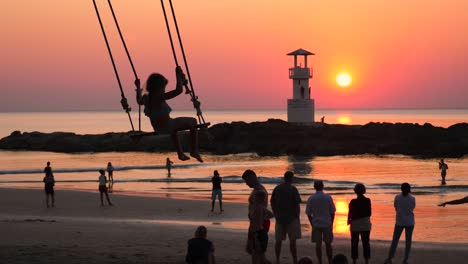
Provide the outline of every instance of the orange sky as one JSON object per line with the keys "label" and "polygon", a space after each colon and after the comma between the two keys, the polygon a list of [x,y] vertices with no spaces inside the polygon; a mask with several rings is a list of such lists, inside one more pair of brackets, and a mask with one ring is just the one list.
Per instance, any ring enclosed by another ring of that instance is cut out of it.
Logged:
{"label": "orange sky", "polygon": [[[324,1],[297,0],[293,1],[249,0],[224,1],[196,0],[173,0],[177,14],[195,88],[205,109],[245,109],[286,108],[286,99],[292,96],[291,82],[288,78],[288,69],[294,61],[285,54],[300,47],[316,53],[311,59],[315,75],[311,82],[312,94],[318,108],[466,108],[468,104],[468,36],[465,32],[468,28],[468,1],[448,0],[402,1],[377,1],[373,0],[347,1],[332,0]],[[0,111],[118,110],[120,95],[91,0],[71,1],[46,0],[36,1],[17,0],[4,2],[0,11],[0,91]],[[137,70],[142,81],[152,72],[161,72],[167,76],[173,87],[174,65],[159,0],[113,0],[113,4]],[[129,101],[135,108],[132,73],[109,16],[107,1],[98,0],[115,55]],[[340,71],[348,71],[353,77],[353,84],[347,89],[340,88],[334,81]],[[170,104],[177,108],[191,108],[188,97],[182,96]]]}

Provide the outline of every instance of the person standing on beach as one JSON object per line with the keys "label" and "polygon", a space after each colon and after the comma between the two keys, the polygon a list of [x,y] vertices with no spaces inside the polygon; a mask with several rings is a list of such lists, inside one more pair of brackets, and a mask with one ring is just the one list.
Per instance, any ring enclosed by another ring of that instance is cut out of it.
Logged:
{"label": "person standing on beach", "polygon": [[366,189],[364,185],[359,183],[354,186],[354,191],[357,196],[357,198],[351,200],[349,204],[348,217],[347,223],[350,225],[351,237],[351,250],[352,254],[353,264],[356,264],[356,260],[358,259],[358,251],[359,237],[360,235],[363,247],[363,254],[365,259],[365,263],[368,264],[370,257],[370,239],[371,223],[370,219],[371,215],[371,200],[364,196]]}
{"label": "person standing on beach", "polygon": [[439,170],[441,170],[441,172],[442,184],[446,184],[446,181],[445,180],[448,168],[448,166],[444,161],[444,159],[441,159],[439,162]]}
{"label": "person standing on beach", "polygon": [[45,176],[43,179],[46,197],[46,205],[48,209],[49,207],[49,195],[51,198],[51,206],[54,207],[55,205],[55,201],[54,190],[55,180],[53,174],[51,166],[50,168],[50,163],[48,160],[47,165],[44,169]]}
{"label": "person standing on beach", "polygon": [[168,158],[170,157],[167,157],[166,160],[166,168],[168,172],[168,177],[172,176],[171,175],[171,170],[173,162]]}
{"label": "person standing on beach", "polygon": [[222,189],[221,187],[222,179],[220,176],[218,171],[216,169],[213,173],[214,176],[213,176],[211,180],[212,184],[212,195],[211,199],[212,201],[212,205],[211,212],[215,211],[214,210],[215,202],[217,196],[218,200],[219,200],[220,212],[222,212],[224,211],[222,205]]}
{"label": "person standing on beach", "polygon": [[269,211],[266,207],[264,202],[267,194],[263,191],[259,190],[254,190],[252,194],[253,203],[252,206],[252,210],[249,211],[249,233],[252,234],[253,239],[252,254],[252,264],[264,264],[271,263],[266,259],[265,255],[268,245],[268,232],[265,228],[264,223],[265,219],[273,218],[273,213]]}
{"label": "person standing on beach", "polygon": [[405,249],[404,264],[408,263],[408,260],[411,248],[412,240],[412,234],[414,229],[415,221],[413,212],[416,205],[416,201],[414,197],[410,194],[411,190],[410,184],[404,182],[401,186],[401,194],[395,196],[394,205],[396,212],[396,223],[394,228],[393,237],[388,257],[385,261],[385,264],[391,264],[403,229],[405,230],[405,238],[406,242]]}
{"label": "person standing on beach", "polygon": [[105,175],[105,171],[102,169],[98,171],[100,172],[99,180],[99,188],[100,196],[101,206],[104,206],[103,197],[104,193],[106,196],[106,198],[109,205],[112,206],[112,204],[109,198],[108,191],[106,184],[107,184],[107,179]]}
{"label": "person standing on beach", "polygon": [[290,170],[284,173],[284,182],[275,187],[272,193],[270,202],[276,220],[275,225],[275,245],[276,263],[279,263],[280,255],[281,253],[282,241],[286,239],[286,234],[288,235],[290,243],[290,249],[293,259],[293,264],[297,264],[297,255],[296,240],[301,238],[300,217],[299,219],[301,198],[297,189],[292,183],[294,174]]}
{"label": "person standing on beach", "polygon": [[[254,209],[254,195],[253,195],[255,191],[260,191],[265,193],[265,198],[262,202],[262,205],[267,209],[268,201],[268,193],[266,189],[258,180],[256,173],[252,170],[247,170],[243,173],[242,178],[245,182],[247,186],[253,189],[249,197],[248,202],[249,204],[248,209],[248,213],[250,216]],[[253,233],[249,229],[247,242],[246,245],[246,252],[252,255],[252,261],[254,261],[254,237]],[[269,218],[263,220],[263,229],[268,233],[270,226],[270,222]]]}
{"label": "person standing on beach", "polygon": [[333,200],[331,196],[323,192],[324,186],[323,181],[319,180],[314,181],[314,186],[316,193],[311,195],[307,201],[306,212],[310,223],[312,227],[312,234],[311,239],[313,243],[316,243],[316,253],[319,263],[322,264],[322,241],[325,242],[328,261],[328,263],[332,263],[332,246],[331,244],[333,240],[333,225],[336,209]]}
{"label": "person standing on beach", "polygon": [[107,170],[109,179],[109,181],[112,185],[114,181],[113,176],[114,167],[113,167],[111,162],[108,162],[107,166]]}
{"label": "person standing on beach", "polygon": [[199,226],[195,232],[195,237],[188,241],[188,246],[186,258],[186,263],[193,264],[215,264],[214,255],[214,247],[212,242],[207,239],[207,230],[205,226]]}

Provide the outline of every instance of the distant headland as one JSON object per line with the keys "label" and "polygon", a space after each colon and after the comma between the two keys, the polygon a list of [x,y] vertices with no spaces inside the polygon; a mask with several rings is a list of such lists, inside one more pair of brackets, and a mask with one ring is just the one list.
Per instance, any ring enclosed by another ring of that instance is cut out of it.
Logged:
{"label": "distant headland", "polygon": [[[299,125],[276,119],[271,119],[265,122],[258,122],[248,123],[242,122],[220,123],[200,132],[200,145],[201,151],[219,155],[253,152],[263,156],[293,155],[318,156],[373,154],[377,155],[398,154],[424,158],[439,157],[447,157],[458,158],[468,154],[468,123],[461,123],[453,125],[447,128],[435,127],[427,123],[423,125],[407,123],[369,123],[365,125],[345,125],[331,124]],[[138,132],[95,134],[97,135],[78,135],[73,133],[61,132],[48,133],[15,131],[10,135],[0,140],[0,149],[7,150],[47,151],[69,153],[92,152],[157,152],[174,151],[169,136],[163,135],[144,137],[138,140],[130,137]],[[183,144],[187,147],[188,141],[188,134],[183,136]]]}

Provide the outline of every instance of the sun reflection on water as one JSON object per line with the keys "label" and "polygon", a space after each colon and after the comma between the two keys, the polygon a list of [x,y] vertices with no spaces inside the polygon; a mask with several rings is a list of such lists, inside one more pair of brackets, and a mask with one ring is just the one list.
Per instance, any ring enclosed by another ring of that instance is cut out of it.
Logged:
{"label": "sun reflection on water", "polygon": [[349,234],[349,226],[347,225],[348,207],[348,202],[346,198],[338,198],[334,200],[335,204],[336,210],[335,217],[335,218],[333,226],[333,230],[334,234]]}

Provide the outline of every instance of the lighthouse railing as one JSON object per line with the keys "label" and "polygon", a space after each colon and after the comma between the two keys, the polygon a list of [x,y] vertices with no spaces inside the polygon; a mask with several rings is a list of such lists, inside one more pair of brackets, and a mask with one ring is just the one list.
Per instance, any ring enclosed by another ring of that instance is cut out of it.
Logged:
{"label": "lighthouse railing", "polygon": [[313,69],[309,68],[295,67],[291,68],[289,68],[289,78],[292,79],[305,79],[312,78],[313,76]]}

